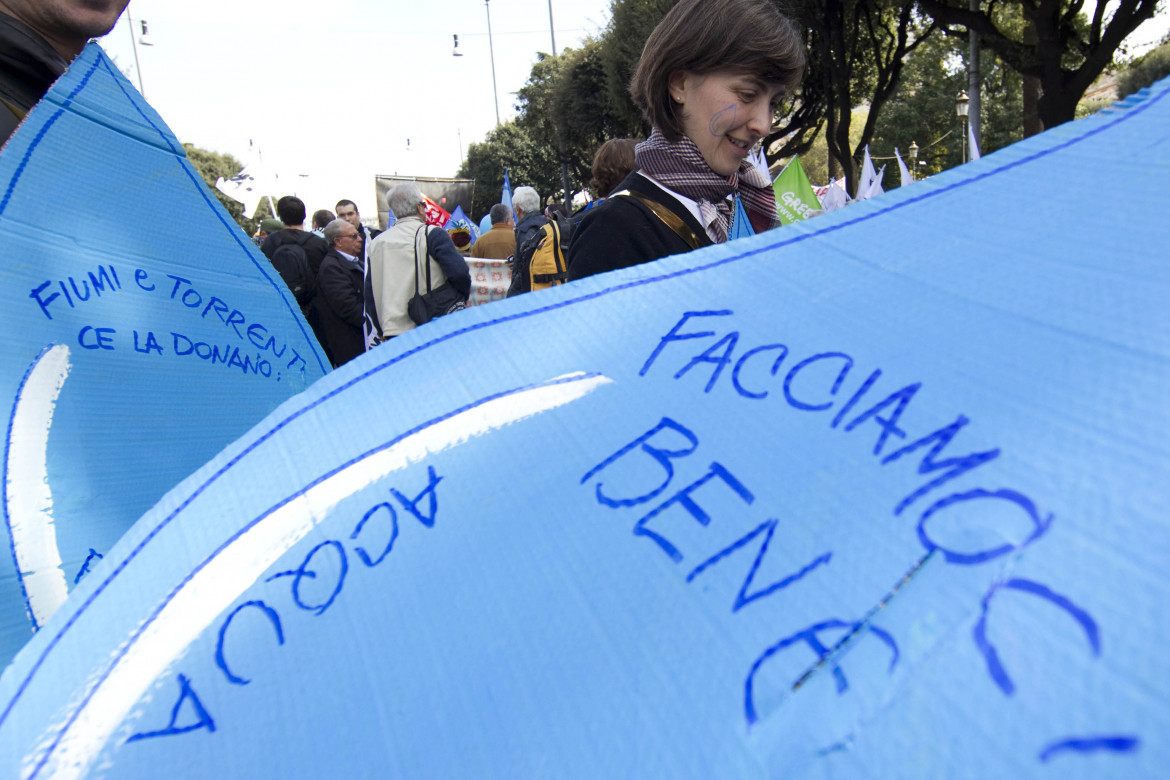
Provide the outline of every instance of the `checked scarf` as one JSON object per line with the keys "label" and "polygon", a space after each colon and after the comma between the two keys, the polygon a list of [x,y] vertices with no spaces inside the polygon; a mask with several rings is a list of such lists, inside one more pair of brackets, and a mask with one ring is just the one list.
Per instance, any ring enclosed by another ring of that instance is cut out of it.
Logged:
{"label": "checked scarf", "polygon": [[738,192],[742,203],[758,228],[768,229],[780,225],[773,189],[770,182],[750,161],[744,160],[737,171],[726,177],[719,175],[708,166],[695,143],[685,136],[675,143],[668,142],[657,126],[648,138],[636,146],[635,159],[639,168],[667,188],[698,202],[706,231],[713,241],[720,243],[727,241],[731,217],[730,194]]}

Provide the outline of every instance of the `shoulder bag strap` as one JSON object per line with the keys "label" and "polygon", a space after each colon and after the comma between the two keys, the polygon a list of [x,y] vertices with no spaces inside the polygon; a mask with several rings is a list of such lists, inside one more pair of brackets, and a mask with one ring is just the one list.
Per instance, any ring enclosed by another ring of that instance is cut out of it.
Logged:
{"label": "shoulder bag strap", "polygon": [[[422,294],[419,287],[419,254],[418,250],[419,238],[419,234],[422,233],[425,247],[427,225],[424,225],[417,230],[414,239],[414,257],[416,276],[416,294]],[[429,249],[422,254],[426,265],[426,293],[431,292],[432,281],[429,260]]]}
{"label": "shoulder bag strap", "polygon": [[669,227],[693,249],[698,249],[702,244],[694,232],[679,216],[662,204],[648,196],[626,189],[609,197],[629,196],[639,201],[648,208],[663,222]]}

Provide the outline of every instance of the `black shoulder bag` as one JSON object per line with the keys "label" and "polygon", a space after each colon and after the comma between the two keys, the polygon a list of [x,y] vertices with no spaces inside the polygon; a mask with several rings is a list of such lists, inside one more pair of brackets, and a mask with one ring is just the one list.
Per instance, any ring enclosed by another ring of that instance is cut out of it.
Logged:
{"label": "black shoulder bag", "polygon": [[[407,311],[409,318],[419,326],[435,318],[466,308],[466,301],[449,283],[445,283],[432,291],[432,283],[429,253],[425,248],[425,232],[427,227],[425,224],[416,231],[414,253],[416,277],[416,294],[408,301]],[[426,269],[426,292],[422,291],[420,286],[419,255],[419,233],[423,233],[424,250],[422,259]]]}

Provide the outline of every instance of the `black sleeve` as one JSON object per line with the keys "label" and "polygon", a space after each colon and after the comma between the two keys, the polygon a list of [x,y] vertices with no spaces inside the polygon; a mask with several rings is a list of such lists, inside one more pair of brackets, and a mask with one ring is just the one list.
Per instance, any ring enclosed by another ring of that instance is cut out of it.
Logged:
{"label": "black sleeve", "polygon": [[569,280],[575,280],[601,273],[644,263],[670,255],[690,251],[691,247],[643,205],[627,196],[611,197],[585,214],[573,232],[569,250],[568,265]]}
{"label": "black sleeve", "polygon": [[429,254],[434,258],[443,272],[447,280],[465,299],[469,298],[471,282],[469,268],[465,259],[455,247],[446,231],[441,229],[427,229],[427,246]]}

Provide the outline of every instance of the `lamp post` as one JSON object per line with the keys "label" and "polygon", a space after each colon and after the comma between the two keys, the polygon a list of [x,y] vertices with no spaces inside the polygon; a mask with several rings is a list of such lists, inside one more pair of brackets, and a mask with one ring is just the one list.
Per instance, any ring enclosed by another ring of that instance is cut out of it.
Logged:
{"label": "lamp post", "polygon": [[490,0],[485,0],[485,9],[487,16],[487,20],[489,44],[489,52],[490,56],[493,86],[493,94],[497,124],[498,127],[500,123],[498,105],[498,97],[496,83],[496,76],[494,66],[494,50],[492,40],[490,17]]}
{"label": "lamp post", "polygon": [[908,150],[909,166],[912,180],[916,180],[916,169],[919,146],[913,140]]}
{"label": "lamp post", "polygon": [[961,91],[958,96],[955,103],[956,114],[960,118],[962,125],[962,136],[961,140],[962,158],[962,163],[967,163],[967,145],[969,100],[966,91]]}
{"label": "lamp post", "polygon": [[147,29],[147,23],[144,21],[140,21],[142,33],[140,38],[136,38],[134,30],[134,22],[127,7],[126,14],[132,42],[132,46],[135,62],[135,68],[138,79],[140,93],[145,99],[145,93],[137,48],[139,43],[144,46],[153,46],[153,40],[150,36]]}

